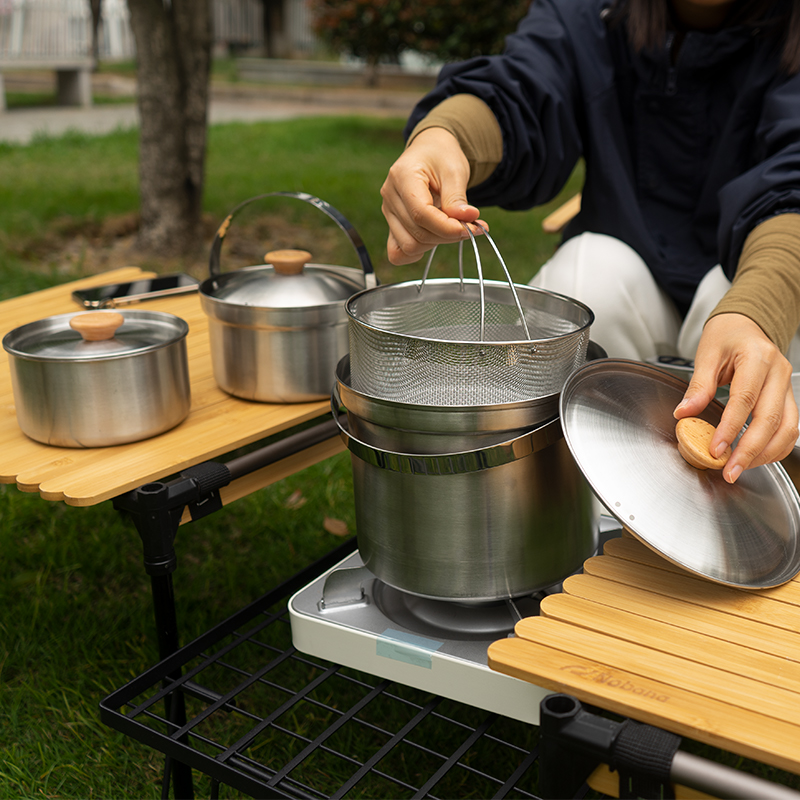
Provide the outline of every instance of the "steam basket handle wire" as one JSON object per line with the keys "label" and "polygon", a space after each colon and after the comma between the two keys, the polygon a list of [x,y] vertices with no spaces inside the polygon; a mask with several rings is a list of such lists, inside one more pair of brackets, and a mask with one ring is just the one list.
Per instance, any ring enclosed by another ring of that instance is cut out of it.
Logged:
{"label": "steam basket handle wire", "polygon": [[[473,223],[479,225],[497,257],[501,265],[514,300],[515,305],[522,324],[526,339],[530,340],[530,334],[523,310],[514,284],[506,264],[496,244],[484,226],[479,223]],[[481,260],[475,237],[470,228],[465,222],[460,221],[470,239],[475,257],[478,276],[480,299],[480,342],[485,341],[485,297],[484,280]],[[427,280],[432,262],[437,246],[433,246],[428,257],[421,281],[416,290],[421,293]],[[459,275],[462,291],[464,278],[463,265],[463,240],[459,244]]]}
{"label": "steam basket handle wire", "polygon": [[515,287],[507,267],[501,255],[497,246],[485,227],[479,223],[474,223],[483,229],[485,235],[496,255],[502,267],[514,299],[515,304],[520,317],[525,334],[525,337],[528,341],[531,338],[523,310]]}

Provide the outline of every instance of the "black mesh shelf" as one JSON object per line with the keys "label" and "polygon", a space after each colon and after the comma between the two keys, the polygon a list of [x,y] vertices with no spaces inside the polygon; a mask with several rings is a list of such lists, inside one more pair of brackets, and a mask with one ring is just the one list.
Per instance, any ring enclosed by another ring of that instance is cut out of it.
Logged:
{"label": "black mesh shelf", "polygon": [[[212,787],[222,784],[254,797],[318,798],[326,797],[443,798],[536,797],[537,767],[537,728],[302,654],[292,648],[287,601],[289,596],[355,548],[348,543],[106,697],[99,706],[105,724],[212,778]],[[186,710],[186,724],[180,724],[182,701]]]}

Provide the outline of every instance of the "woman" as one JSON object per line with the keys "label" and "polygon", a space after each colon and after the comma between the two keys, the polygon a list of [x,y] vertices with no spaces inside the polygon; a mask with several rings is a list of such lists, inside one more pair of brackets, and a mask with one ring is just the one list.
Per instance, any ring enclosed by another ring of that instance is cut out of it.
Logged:
{"label": "woman", "polygon": [[721,386],[730,383],[730,398],[710,447],[712,455],[721,454],[751,416],[751,421],[722,474],[732,484],[745,469],[785,458],[798,440],[798,412],[791,389],[791,364],[785,356],[800,318],[800,0],[617,0],[535,0],[501,56],[480,58],[443,68],[436,88],[420,102],[409,120],[407,148],[392,167],[380,194],[390,231],[387,248],[392,264],[411,263],[436,244],[464,239],[463,222],[478,223],[480,203],[520,210],[549,201],[560,191],[580,157],[587,166],[580,213],[565,230],[565,242],[533,282],[585,301],[597,315],[592,336],[613,356],[641,358],[667,351],[694,358],[695,372],[675,418],[699,415]]}

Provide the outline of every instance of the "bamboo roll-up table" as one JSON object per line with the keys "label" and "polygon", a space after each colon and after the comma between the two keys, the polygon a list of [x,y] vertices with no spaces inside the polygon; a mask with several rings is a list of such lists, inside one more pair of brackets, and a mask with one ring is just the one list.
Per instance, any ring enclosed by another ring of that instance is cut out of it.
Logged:
{"label": "bamboo roll-up table", "polygon": [[[294,404],[266,404],[236,399],[217,388],[212,372],[207,320],[197,293],[151,300],[131,307],[172,313],[186,320],[190,327],[187,343],[192,400],[188,418],[172,430],[151,439],[114,447],[81,449],[47,446],[27,438],[17,426],[7,353],[0,348],[0,483],[14,483],[24,492],[38,492],[44,499],[76,506],[91,506],[151,482],[312,420],[330,415],[329,400]],[[152,274],[130,267],[0,302],[0,336],[23,324],[56,314],[80,311],[80,307],[70,297],[75,288],[135,280]],[[220,490],[224,504],[343,450],[343,445],[337,436],[260,474],[241,479]]]}
{"label": "bamboo roll-up table", "polygon": [[622,715],[794,773],[800,773],[800,582],[797,578],[782,586],[756,592],[722,586],[693,575],[671,564],[629,535],[608,541],[603,555],[587,560],[583,573],[566,579],[562,593],[547,597],[541,604],[541,616],[523,619],[516,625],[516,637],[493,643],[489,650],[489,667]]}

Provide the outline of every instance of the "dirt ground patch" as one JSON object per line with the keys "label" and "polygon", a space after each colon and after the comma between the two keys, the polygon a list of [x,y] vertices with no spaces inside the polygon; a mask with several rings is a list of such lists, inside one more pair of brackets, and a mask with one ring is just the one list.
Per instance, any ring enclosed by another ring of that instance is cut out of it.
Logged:
{"label": "dirt ground patch", "polygon": [[[126,266],[136,266],[161,273],[180,271],[187,272],[200,279],[209,275],[208,260],[211,246],[220,220],[207,214],[203,220],[202,242],[193,257],[167,258],[143,254],[135,248],[139,225],[139,214],[131,213],[107,217],[97,222],[66,217],[55,219],[46,232],[34,240],[8,243],[8,250],[35,269],[64,274],[96,274]],[[353,264],[352,250],[346,261],[340,261],[343,253],[342,233],[334,229],[328,230],[292,222],[278,215],[265,215],[255,220],[236,223],[226,237],[221,258],[223,271],[264,263],[264,254],[271,250],[287,248],[305,249],[312,253],[314,263],[338,263]]]}

